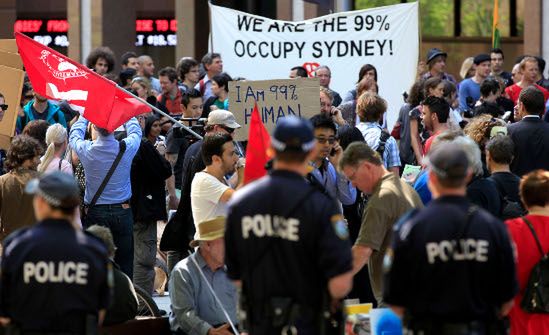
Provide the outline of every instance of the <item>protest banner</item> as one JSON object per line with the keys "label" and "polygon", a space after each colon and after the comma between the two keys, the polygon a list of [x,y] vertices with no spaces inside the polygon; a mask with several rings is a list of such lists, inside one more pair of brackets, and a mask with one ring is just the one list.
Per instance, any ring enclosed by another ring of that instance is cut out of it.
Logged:
{"label": "protest banner", "polygon": [[298,79],[267,80],[259,81],[233,81],[229,82],[229,109],[234,115],[237,122],[243,127],[235,131],[233,138],[239,141],[247,140],[252,112],[256,101],[263,124],[271,134],[280,118],[292,115],[308,118],[320,112],[319,81],[315,78],[300,78]]}
{"label": "protest banner", "polygon": [[4,66],[12,67],[13,68],[22,70],[23,68],[23,63],[21,59],[19,54],[0,50],[0,64]]}
{"label": "protest banner", "polygon": [[4,104],[9,106],[6,111],[0,110],[0,148],[7,150],[9,146],[10,140],[14,134],[17,116],[17,112],[21,96],[22,88],[24,77],[24,72],[21,70],[6,66],[0,65],[0,78],[3,78],[0,82],[0,92],[4,97]]}
{"label": "protest banner", "polygon": [[379,94],[387,100],[389,105],[388,121],[391,126],[396,120],[400,108],[403,103],[402,93],[409,90],[415,79],[419,52],[418,3],[414,2],[357,11],[337,13],[299,22],[290,22],[270,19],[210,4],[212,29],[210,50],[221,54],[225,67],[231,71],[231,75],[244,77],[250,80],[257,80],[287,78],[292,67],[302,65],[309,69],[322,65],[328,65],[332,72],[331,88],[340,93],[342,97],[350,90],[355,88],[360,67],[368,63],[374,65],[378,71]]}

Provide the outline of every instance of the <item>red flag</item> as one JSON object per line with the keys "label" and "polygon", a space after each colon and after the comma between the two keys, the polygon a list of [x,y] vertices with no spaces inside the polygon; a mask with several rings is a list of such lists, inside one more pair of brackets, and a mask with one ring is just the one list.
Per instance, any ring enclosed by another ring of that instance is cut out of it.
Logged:
{"label": "red flag", "polygon": [[265,165],[270,158],[268,155],[267,150],[270,146],[270,136],[261,120],[257,105],[257,103],[255,103],[251,117],[246,155],[246,162],[244,174],[244,184],[246,184],[262,177],[266,174]]}
{"label": "red flag", "polygon": [[87,119],[94,124],[111,132],[134,116],[150,111],[150,107],[140,102],[128,93],[117,88],[115,83],[95,73],[84,66],[16,31],[15,36],[19,51],[29,78],[35,91],[39,94],[51,99],[60,100],[66,100]]}

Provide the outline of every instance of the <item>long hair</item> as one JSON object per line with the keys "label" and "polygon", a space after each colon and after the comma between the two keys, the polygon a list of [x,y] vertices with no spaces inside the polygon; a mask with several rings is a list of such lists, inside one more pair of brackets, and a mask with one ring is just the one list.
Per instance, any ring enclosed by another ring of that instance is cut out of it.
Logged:
{"label": "long hair", "polygon": [[55,156],[55,152],[64,145],[67,140],[67,131],[61,124],[55,124],[48,127],[46,134],[46,140],[47,148],[41,162],[38,167],[38,172],[44,172],[52,160]]}

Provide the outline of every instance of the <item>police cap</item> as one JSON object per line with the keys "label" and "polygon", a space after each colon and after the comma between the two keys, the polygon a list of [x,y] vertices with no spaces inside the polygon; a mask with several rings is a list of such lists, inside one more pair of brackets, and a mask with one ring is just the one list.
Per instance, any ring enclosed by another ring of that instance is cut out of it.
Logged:
{"label": "police cap", "polygon": [[449,142],[443,142],[432,149],[426,159],[427,166],[438,176],[444,179],[450,179],[457,180],[465,178],[468,174],[469,164],[468,158],[466,153],[458,144]]}
{"label": "police cap", "polygon": [[294,116],[289,116],[281,119],[278,122],[271,139],[271,144],[273,148],[280,152],[287,151],[308,152],[314,148],[315,144],[314,132],[312,124],[307,120]]}
{"label": "police cap", "polygon": [[39,179],[34,179],[28,182],[25,189],[26,193],[38,195],[44,199],[49,204],[53,207],[67,209],[75,208],[80,202],[80,191],[73,176],[69,174],[58,171],[53,172],[42,175]]}

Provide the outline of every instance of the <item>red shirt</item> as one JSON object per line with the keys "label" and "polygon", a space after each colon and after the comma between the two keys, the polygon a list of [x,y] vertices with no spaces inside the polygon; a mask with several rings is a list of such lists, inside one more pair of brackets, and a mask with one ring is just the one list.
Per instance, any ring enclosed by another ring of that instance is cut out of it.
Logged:
{"label": "red shirt", "polygon": [[181,90],[178,88],[177,92],[176,97],[172,100],[169,93],[165,93],[158,95],[157,100],[159,102],[165,105],[171,115],[180,115],[182,114],[181,103],[182,97]]}
{"label": "red shirt", "polygon": [[441,132],[442,131],[440,131],[433,134],[425,141],[424,148],[424,153],[423,151],[424,156],[428,154],[429,151],[433,141]]}
{"label": "red shirt", "polygon": [[[519,85],[515,84],[513,84],[505,89],[505,92],[508,97],[512,100],[514,105],[516,105],[521,91],[522,89]],[[536,84],[533,85],[540,90],[541,90],[544,96],[544,99],[546,103],[549,98],[549,91],[548,91],[544,88]]]}
{"label": "red shirt", "polygon": [[[511,335],[532,335],[549,334],[549,314],[530,314],[523,311],[520,306],[524,290],[528,281],[531,271],[537,262],[541,259],[541,255],[534,238],[526,223],[520,218],[505,221],[516,247],[517,259],[517,273],[519,285],[519,292],[514,300],[514,305],[510,313],[511,329]],[[527,215],[526,217],[532,224],[545,254],[549,253],[549,216],[533,215]]]}

